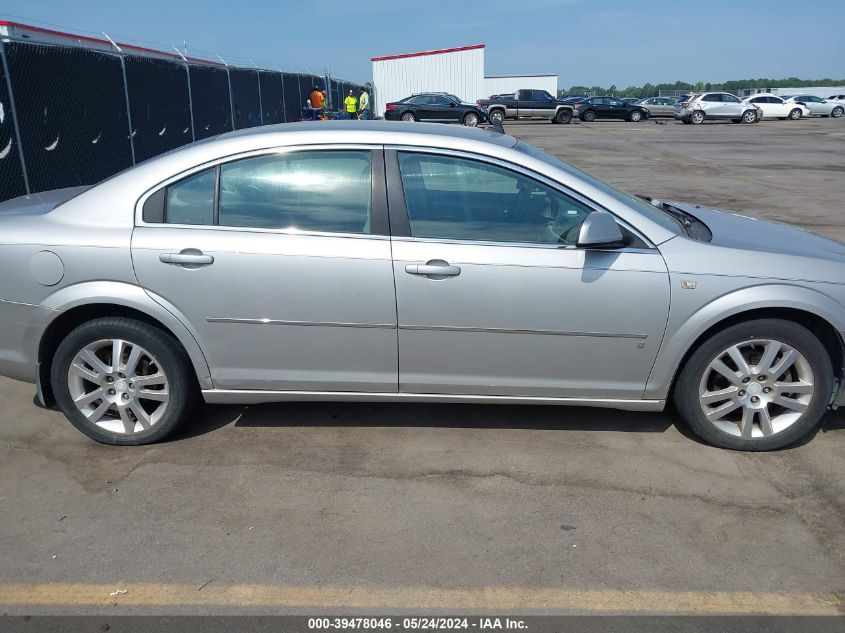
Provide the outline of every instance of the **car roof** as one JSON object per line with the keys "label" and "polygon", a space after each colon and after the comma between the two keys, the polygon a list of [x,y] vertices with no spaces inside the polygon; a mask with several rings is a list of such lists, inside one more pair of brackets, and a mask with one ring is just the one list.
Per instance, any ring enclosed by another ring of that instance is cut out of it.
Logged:
{"label": "car roof", "polygon": [[[517,141],[514,137],[497,133],[484,128],[471,128],[464,126],[445,126],[440,124],[420,123],[411,125],[401,122],[375,120],[367,121],[335,120],[331,121],[308,121],[260,126],[226,133],[199,141],[193,145],[214,143],[244,139],[266,139],[272,145],[288,145],[304,143],[372,143],[376,144],[409,142],[409,144],[420,145],[434,142],[437,138],[454,140],[463,139],[470,141],[490,143],[504,147],[513,147]],[[426,137],[424,141],[416,138],[416,136]]]}

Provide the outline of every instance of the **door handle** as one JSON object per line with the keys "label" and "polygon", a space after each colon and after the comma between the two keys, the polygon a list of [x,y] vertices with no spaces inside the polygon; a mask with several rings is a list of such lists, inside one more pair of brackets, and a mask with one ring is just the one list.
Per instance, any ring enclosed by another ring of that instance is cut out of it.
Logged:
{"label": "door handle", "polygon": [[193,252],[183,252],[177,253],[163,253],[159,255],[159,259],[162,263],[182,265],[210,265],[215,261],[212,255],[206,255],[199,251]]}
{"label": "door handle", "polygon": [[461,271],[460,267],[449,265],[447,262],[435,263],[433,261],[426,264],[409,264],[405,266],[405,271],[410,274],[434,277],[451,277],[458,276]]}

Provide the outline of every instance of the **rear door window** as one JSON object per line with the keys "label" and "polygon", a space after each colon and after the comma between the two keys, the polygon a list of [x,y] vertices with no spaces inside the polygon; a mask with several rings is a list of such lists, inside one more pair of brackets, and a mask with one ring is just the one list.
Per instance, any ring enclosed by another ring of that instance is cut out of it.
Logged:
{"label": "rear door window", "polygon": [[280,229],[323,232],[366,234],[371,233],[371,156],[369,151],[303,151],[247,158],[223,164],[220,171],[219,224],[224,226]]}
{"label": "rear door window", "polygon": [[211,168],[185,178],[167,187],[165,199],[164,221],[170,224],[193,225],[214,225],[214,198],[216,183],[216,169]]}

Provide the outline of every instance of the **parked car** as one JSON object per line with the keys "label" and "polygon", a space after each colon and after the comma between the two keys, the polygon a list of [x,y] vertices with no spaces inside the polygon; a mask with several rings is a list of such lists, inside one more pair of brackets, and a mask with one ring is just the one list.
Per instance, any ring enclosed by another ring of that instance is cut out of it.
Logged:
{"label": "parked car", "polygon": [[521,89],[512,96],[503,96],[499,98],[479,100],[476,105],[480,108],[484,108],[491,123],[500,123],[507,119],[544,119],[549,120],[553,123],[566,124],[570,122],[573,114],[573,107],[568,103],[557,99],[545,90]]}
{"label": "parked car", "polygon": [[597,119],[619,119],[637,122],[645,120],[649,117],[649,111],[645,107],[627,103],[618,98],[605,96],[596,96],[573,103],[576,115],[584,122],[591,122]]}
{"label": "parked car", "polygon": [[832,117],[837,118],[842,117],[845,112],[845,105],[835,100],[828,100],[812,95],[798,95],[789,98],[786,102],[806,105],[809,109],[812,116]]}
{"label": "parked car", "polygon": [[637,100],[635,104],[647,109],[651,118],[658,117],[674,117],[674,106],[677,100],[667,97],[650,97]]}
{"label": "parked car", "polygon": [[186,421],[200,396],[208,403],[256,403],[300,400],[562,404],[659,412],[671,396],[684,420],[699,437],[721,447],[761,451],[787,446],[813,432],[831,403],[842,404],[845,321],[845,245],[789,226],[688,204],[633,198],[524,142],[485,130],[374,121],[270,125],[229,133],[152,158],[97,185],[35,194],[0,203],[0,375],[35,383],[41,404],[55,401],[77,430],[102,443],[143,444],[163,439]]}
{"label": "parked car", "polygon": [[754,106],[761,111],[761,118],[773,118],[798,120],[804,116],[810,116],[811,112],[809,108],[805,105],[800,103],[788,102],[776,95],[767,93],[765,94],[757,94],[747,98],[744,102]]}
{"label": "parked car", "polygon": [[829,101],[833,100],[831,101],[845,102],[845,94],[840,94],[838,95],[834,95],[826,98]]}
{"label": "parked car", "polygon": [[683,95],[674,107],[674,118],[686,124],[700,124],[707,120],[730,120],[736,123],[754,123],[758,121],[762,113],[755,105],[745,103],[734,95],[728,93],[714,92],[705,92],[707,93]]}
{"label": "parked car", "polygon": [[449,123],[460,123],[469,127],[474,127],[487,120],[486,112],[475,105],[461,102],[459,98],[445,93],[422,93],[395,102],[387,103],[384,117],[388,120],[411,122],[415,121]]}

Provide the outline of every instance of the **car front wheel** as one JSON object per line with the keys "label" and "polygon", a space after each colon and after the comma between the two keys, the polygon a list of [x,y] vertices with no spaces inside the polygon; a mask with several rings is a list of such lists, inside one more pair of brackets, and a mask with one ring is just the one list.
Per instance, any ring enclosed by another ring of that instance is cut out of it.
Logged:
{"label": "car front wheel", "polygon": [[743,113],[742,118],[743,123],[749,124],[757,122],[757,116],[756,112],[752,110],[749,110]]}
{"label": "car front wheel", "polygon": [[793,120],[797,120],[801,118],[802,117],[802,113],[800,109],[796,108],[789,112],[789,119]]}
{"label": "car front wheel", "polygon": [[170,434],[189,416],[196,399],[197,390],[189,362],[177,341],[160,329],[133,319],[108,317],[96,319],[79,326],[68,334],[58,347],[51,367],[51,380],[56,400],[64,414],[77,429],[98,442],[116,445],[138,445],[156,442]]}
{"label": "car front wheel", "polygon": [[631,122],[638,122],[642,120],[642,113],[638,111],[632,111],[630,114],[629,118]]}
{"label": "car front wheel", "polygon": [[473,112],[469,112],[464,116],[463,121],[463,125],[470,127],[475,127],[479,124],[479,119],[478,115]]}
{"label": "car front wheel", "polygon": [[845,109],[841,106],[837,106],[832,110],[831,114],[834,118],[838,118],[842,117],[845,113]]}
{"label": "car front wheel", "polygon": [[789,446],[815,430],[826,410],[833,388],[834,375],[830,358],[818,338],[806,328],[793,322],[776,319],[760,319],[728,327],[703,343],[691,356],[682,370],[675,387],[674,400],[680,414],[695,434],[708,443],[730,449],[756,451],[772,450]]}

